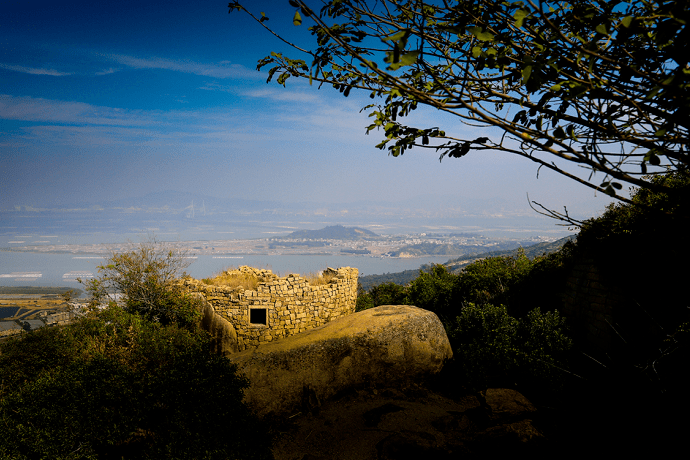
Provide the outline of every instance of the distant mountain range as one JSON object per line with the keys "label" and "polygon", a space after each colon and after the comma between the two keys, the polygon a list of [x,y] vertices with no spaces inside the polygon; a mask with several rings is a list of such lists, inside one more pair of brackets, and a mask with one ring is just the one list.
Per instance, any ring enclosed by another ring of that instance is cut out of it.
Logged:
{"label": "distant mountain range", "polygon": [[341,225],[337,225],[333,226],[329,226],[318,230],[299,230],[278,238],[293,239],[339,239],[343,240],[360,239],[377,239],[381,237],[375,233],[368,230],[356,227],[345,227]]}

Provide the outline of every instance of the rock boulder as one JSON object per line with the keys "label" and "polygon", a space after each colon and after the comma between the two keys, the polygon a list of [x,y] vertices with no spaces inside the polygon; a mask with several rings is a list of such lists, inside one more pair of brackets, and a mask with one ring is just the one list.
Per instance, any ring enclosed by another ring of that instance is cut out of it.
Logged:
{"label": "rock boulder", "polygon": [[215,313],[214,309],[211,305],[204,301],[203,310],[202,308],[203,317],[201,321],[201,327],[209,333],[211,337],[211,342],[212,352],[222,355],[227,356],[238,351],[238,340],[235,328],[230,322],[221,316]]}
{"label": "rock boulder", "polygon": [[333,320],[324,325],[297,335],[228,356],[249,379],[251,385],[245,392],[245,400],[261,417],[271,413],[286,415],[312,409],[324,399],[352,388],[406,386],[439,372],[445,361],[452,357],[452,351],[443,325],[434,313],[412,306],[381,306]]}

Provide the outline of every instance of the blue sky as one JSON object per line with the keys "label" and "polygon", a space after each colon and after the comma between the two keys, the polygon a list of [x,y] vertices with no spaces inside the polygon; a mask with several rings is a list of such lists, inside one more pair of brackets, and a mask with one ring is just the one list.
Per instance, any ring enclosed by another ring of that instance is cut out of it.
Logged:
{"label": "blue sky", "polygon": [[[371,100],[353,91],[347,99],[331,88],[310,87],[307,82],[288,80],[287,88],[266,81],[266,72],[256,72],[256,61],[273,51],[288,52],[283,44],[242,13],[228,14],[227,1],[120,1],[116,2],[4,0],[0,6],[0,211],[18,205],[47,206],[54,203],[91,202],[132,197],[165,190],[192,192],[225,198],[336,203],[379,201],[434,200],[456,208],[477,197],[513,207],[519,212],[530,212],[525,196],[559,210],[566,206],[584,218],[600,212],[611,200],[543,169],[538,180],[536,164],[500,153],[477,153],[439,163],[437,153],[413,150],[396,159],[375,148],[383,133],[364,134],[370,119],[358,110]],[[254,12],[266,11],[272,26],[308,47],[312,40],[305,27],[295,28],[291,20],[294,9],[285,1],[245,1]],[[456,135],[474,135],[455,119],[424,108],[414,118],[426,126],[438,126]]]}

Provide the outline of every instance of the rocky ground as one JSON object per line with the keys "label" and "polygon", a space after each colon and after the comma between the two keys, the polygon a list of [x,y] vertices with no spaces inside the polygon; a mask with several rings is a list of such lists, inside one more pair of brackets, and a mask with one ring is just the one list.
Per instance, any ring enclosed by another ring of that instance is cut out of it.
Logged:
{"label": "rocky ground", "polygon": [[536,407],[518,392],[510,389],[490,389],[483,395],[468,395],[452,398],[423,387],[414,387],[404,390],[390,389],[354,391],[322,404],[306,401],[302,411],[275,423],[274,453],[276,460],[352,459],[365,460],[441,459],[462,458],[508,453],[538,454],[547,451],[551,445],[540,427]]}
{"label": "rocky ground", "polygon": [[322,403],[309,395],[305,395],[302,411],[271,422],[274,435],[274,454],[276,460],[356,460],[482,459],[517,454],[526,458],[576,458],[604,455],[628,456],[677,454],[687,436],[688,423],[677,407],[662,407],[640,394],[621,387],[616,395],[611,388],[600,387],[601,392],[584,391],[555,401],[541,400],[535,404],[514,389],[492,388],[481,394],[461,394],[433,384],[402,389],[352,390]]}

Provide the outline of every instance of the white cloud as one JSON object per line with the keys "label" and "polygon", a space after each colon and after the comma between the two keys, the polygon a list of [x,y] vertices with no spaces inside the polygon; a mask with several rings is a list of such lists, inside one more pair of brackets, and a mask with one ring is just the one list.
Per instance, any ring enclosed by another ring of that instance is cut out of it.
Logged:
{"label": "white cloud", "polygon": [[258,72],[251,71],[242,65],[236,64],[231,64],[227,61],[223,61],[218,64],[211,64],[195,62],[190,60],[175,60],[163,58],[140,58],[132,56],[122,55],[107,55],[107,57],[121,64],[132,68],[143,69],[161,69],[217,78],[241,78],[245,79],[249,78],[253,79],[260,78]]}
{"label": "white cloud", "polygon": [[133,121],[137,124],[151,124],[155,121],[136,116],[138,111],[126,110],[115,108],[96,106],[82,102],[52,100],[22,96],[0,95],[0,119],[78,124],[119,125],[130,125]]}
{"label": "white cloud", "polygon": [[296,92],[281,88],[268,88],[264,89],[254,89],[240,93],[242,96],[258,98],[264,98],[276,101],[299,102],[313,102],[320,99],[316,93]]}
{"label": "white cloud", "polygon": [[97,72],[96,71],[95,75],[100,76],[112,74],[117,72],[121,70],[122,69],[111,68],[113,67]]}
{"label": "white cloud", "polygon": [[33,68],[29,67],[15,65],[11,65],[0,63],[0,68],[12,71],[36,75],[61,76],[67,76],[72,75],[72,73],[62,72],[56,70],[50,69]]}

